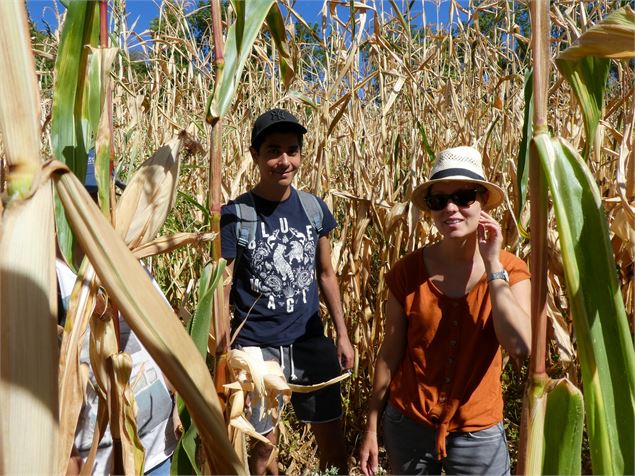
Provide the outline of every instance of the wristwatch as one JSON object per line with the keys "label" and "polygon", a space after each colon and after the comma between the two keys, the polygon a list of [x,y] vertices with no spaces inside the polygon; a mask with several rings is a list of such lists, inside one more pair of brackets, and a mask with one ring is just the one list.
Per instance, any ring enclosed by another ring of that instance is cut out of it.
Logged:
{"label": "wristwatch", "polygon": [[508,274],[506,270],[501,271],[489,273],[487,277],[487,281],[488,283],[494,280],[501,279],[505,281],[505,282],[509,282],[509,278]]}

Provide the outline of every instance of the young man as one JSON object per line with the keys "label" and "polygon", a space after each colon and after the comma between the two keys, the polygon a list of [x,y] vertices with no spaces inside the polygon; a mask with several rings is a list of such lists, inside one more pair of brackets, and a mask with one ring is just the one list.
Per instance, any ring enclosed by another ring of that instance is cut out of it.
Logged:
{"label": "young man", "polygon": [[[233,283],[226,287],[227,300],[233,307],[232,330],[240,329],[234,345],[259,349],[264,360],[278,360],[289,382],[301,384],[319,383],[339,375],[341,371],[352,367],[354,353],[347,334],[336,276],[332,266],[329,233],[337,224],[324,202],[316,197],[296,190],[291,184],[301,164],[303,136],[307,131],[291,113],[281,109],[271,109],[257,118],[252,131],[250,152],[261,177],[254,189],[223,206],[221,222],[222,254],[233,274]],[[294,394],[291,400],[296,414],[301,421],[310,424],[318,445],[321,470],[335,466],[341,474],[348,472],[344,440],[340,422],[342,411],[339,384],[308,394]],[[255,443],[250,454],[250,471],[256,474],[277,474],[277,460],[267,465],[272,449],[270,445]],[[336,347],[325,337],[319,313],[318,285],[324,299],[337,333]],[[259,419],[259,409],[252,408],[251,423],[275,445],[277,438],[270,418]]]}

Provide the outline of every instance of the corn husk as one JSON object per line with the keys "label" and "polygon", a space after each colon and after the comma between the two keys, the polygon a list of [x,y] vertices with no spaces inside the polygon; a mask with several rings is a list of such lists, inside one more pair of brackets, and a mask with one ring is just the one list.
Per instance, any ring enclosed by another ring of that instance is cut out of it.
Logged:
{"label": "corn husk", "polygon": [[116,210],[116,229],[130,248],[136,248],[152,240],[156,235],[163,224],[176,199],[176,187],[178,179],[180,162],[179,153],[183,141],[181,137],[177,137],[157,150],[154,155],[143,163],[136,172],[119,200]]}

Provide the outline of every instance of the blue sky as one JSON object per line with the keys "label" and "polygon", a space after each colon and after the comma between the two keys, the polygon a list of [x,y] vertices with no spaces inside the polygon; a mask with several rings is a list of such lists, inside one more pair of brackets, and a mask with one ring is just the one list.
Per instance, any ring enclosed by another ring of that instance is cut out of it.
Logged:
{"label": "blue sky", "polygon": [[[126,8],[129,15],[129,26],[138,19],[136,31],[140,32],[146,29],[152,19],[158,16],[160,0],[126,0]],[[63,11],[64,7],[56,0],[26,0],[28,10],[32,18],[41,29],[46,21],[52,28],[56,28],[55,13],[56,4],[59,11]],[[317,21],[324,2],[320,0],[296,0],[295,9],[311,24]],[[437,13],[436,4],[431,0],[414,0],[412,9],[414,14],[420,13],[423,5],[425,7],[429,23],[435,22]],[[439,17],[440,22],[445,23],[448,17],[449,0],[440,0]],[[384,1],[385,8],[389,10],[388,3]],[[192,5],[197,4],[196,0],[191,0]],[[405,2],[397,0],[398,5]],[[382,0],[373,2],[379,4]],[[371,5],[373,1],[367,1]]]}

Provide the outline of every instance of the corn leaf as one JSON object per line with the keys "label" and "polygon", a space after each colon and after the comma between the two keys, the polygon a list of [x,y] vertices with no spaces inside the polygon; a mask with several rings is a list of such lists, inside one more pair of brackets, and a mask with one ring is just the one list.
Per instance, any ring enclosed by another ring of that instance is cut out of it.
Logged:
{"label": "corn leaf", "polygon": [[[198,304],[194,315],[188,324],[188,331],[201,356],[205,359],[208,351],[208,341],[211,328],[214,309],[214,301],[215,291],[221,281],[225,268],[226,261],[221,259],[218,264],[210,263],[204,267],[199,280],[198,293]],[[179,397],[179,415],[183,424],[185,431],[175,451],[177,463],[174,468],[177,474],[191,473],[192,469],[199,475],[201,471],[196,461],[196,449],[195,440],[198,435],[198,431],[194,425],[186,425],[191,419],[185,406]]]}
{"label": "corn leaf", "polygon": [[545,455],[541,474],[552,475],[581,475],[581,456],[584,419],[584,408],[582,392],[566,379],[561,379],[556,381],[552,381],[547,394],[547,401],[544,428],[544,435]]}
{"label": "corn leaf", "polygon": [[98,200],[102,211],[106,216],[110,216],[110,189],[111,181],[110,164],[111,138],[110,115],[107,105],[107,96],[110,90],[110,74],[118,49],[114,48],[90,48],[89,62],[89,74],[92,79],[88,82],[92,89],[99,89],[92,94],[97,96],[91,111],[96,117],[91,118],[90,122],[98,125],[95,140],[95,155],[94,170],[98,191]]}
{"label": "corn leaf", "polygon": [[236,17],[236,22],[229,27],[224,50],[224,64],[222,72],[215,85],[213,97],[207,111],[207,120],[211,123],[224,116],[230,106],[241,78],[242,71],[249,56],[253,45],[271,8],[275,4],[274,0],[252,0],[248,2],[235,1]]}
{"label": "corn leaf", "polygon": [[137,259],[141,259],[160,254],[171,252],[183,246],[193,244],[198,244],[211,241],[215,237],[214,233],[196,232],[189,233],[184,232],[166,236],[159,237],[133,250],[133,254]]}
{"label": "corn leaf", "polygon": [[[185,474],[191,474],[202,475],[202,470],[197,461],[197,449],[196,438],[198,435],[198,431],[192,421],[187,410],[183,409],[179,414],[183,426],[185,430],[176,446],[172,457],[171,474],[175,476]],[[179,396],[176,401],[180,408],[184,407],[183,401]]]}
{"label": "corn leaf", "polygon": [[523,410],[524,429],[527,433],[526,453],[520,460],[519,474],[577,475],[581,474],[581,456],[584,415],[582,393],[566,379],[553,380],[546,377],[530,380]]}
{"label": "corn leaf", "polygon": [[568,295],[571,306],[584,386],[587,424],[593,469],[595,474],[630,474],[634,473],[635,417],[635,355],[623,301],[615,272],[616,268],[609,237],[606,217],[602,208],[599,191],[593,177],[578,153],[561,138],[552,140],[544,132],[534,138],[543,171],[553,200],[558,227]]}
{"label": "corn leaf", "polygon": [[595,133],[600,120],[602,118],[603,102],[610,65],[610,61],[606,59],[588,56],[572,61],[556,60],[556,64],[561,73],[571,85],[583,113],[586,136],[586,142],[583,154],[584,158],[588,158],[595,139]]}
{"label": "corn leaf", "polygon": [[587,159],[595,138],[595,132],[602,115],[603,100],[610,66],[610,59],[629,59],[635,57],[635,12],[629,7],[625,7],[612,13],[599,23],[590,28],[576,40],[575,44],[565,50],[557,57],[555,62],[560,72],[570,84],[582,109],[587,140],[583,155]]}
{"label": "corn leaf", "polygon": [[207,366],[176,316],[127,247],[101,214],[82,185],[75,176],[64,171],[63,166],[60,162],[49,165],[54,170],[56,187],[70,221],[84,251],[93,265],[101,282],[129,325],[184,400],[197,427],[208,459],[214,472],[225,474],[245,474],[243,469],[228,439],[221,408]]}
{"label": "corn leaf", "polygon": [[94,307],[94,300],[96,288],[94,279],[95,275],[94,270],[87,260],[84,260],[80,269],[68,304],[59,361],[59,418],[60,429],[57,460],[58,464],[56,474],[63,474],[66,470],[84,397],[85,383],[82,378],[79,358],[85,333]]}
{"label": "corn leaf", "polygon": [[557,61],[574,61],[589,56],[617,59],[632,59],[635,55],[635,12],[631,7],[627,6],[613,12],[600,22],[590,28],[579,37],[574,44],[559,54]]}
{"label": "corn leaf", "polygon": [[291,62],[291,56],[288,49],[286,39],[286,29],[279,5],[276,1],[270,8],[266,18],[267,24],[279,55],[278,59],[280,66],[280,72],[284,86],[288,88],[294,77],[295,73],[293,65]]}
{"label": "corn leaf", "polygon": [[[529,71],[525,76],[524,97],[525,106],[524,110],[523,133],[519,148],[517,164],[517,180],[518,200],[514,202],[517,203],[516,216],[517,222],[520,224],[523,211],[527,198],[529,175],[529,168],[528,166],[530,150],[529,145],[533,132],[532,117],[533,119],[533,72]],[[526,234],[524,230],[520,230]]]}
{"label": "corn leaf", "polygon": [[4,1],[0,3],[0,67],[0,129],[8,163],[13,170],[8,177],[8,191],[10,195],[18,194],[22,197],[29,192],[35,173],[40,167],[40,99],[30,39],[30,34],[23,2]]}
{"label": "corn leaf", "polygon": [[[91,83],[100,77],[94,74],[87,74],[87,68],[89,51],[84,45],[98,45],[99,24],[98,1],[73,0],[69,2],[59,44],[55,66],[55,81],[53,95],[51,130],[52,153],[55,158],[67,164],[74,173],[83,180],[86,174],[87,152],[92,145],[91,132],[96,130],[100,112],[94,110],[98,102],[100,86]],[[73,251],[75,239],[68,225],[60,202],[56,199],[55,210],[58,243],[67,263],[74,268]]]}
{"label": "corn leaf", "polygon": [[137,411],[133,393],[129,384],[132,367],[132,360],[130,355],[122,352],[113,354],[108,358],[109,384],[108,402],[111,408],[111,417],[110,426],[113,437],[117,444],[121,444],[122,462],[122,471],[115,470],[113,472],[139,476],[143,475],[145,454],[144,448],[138,436],[136,416]]}

